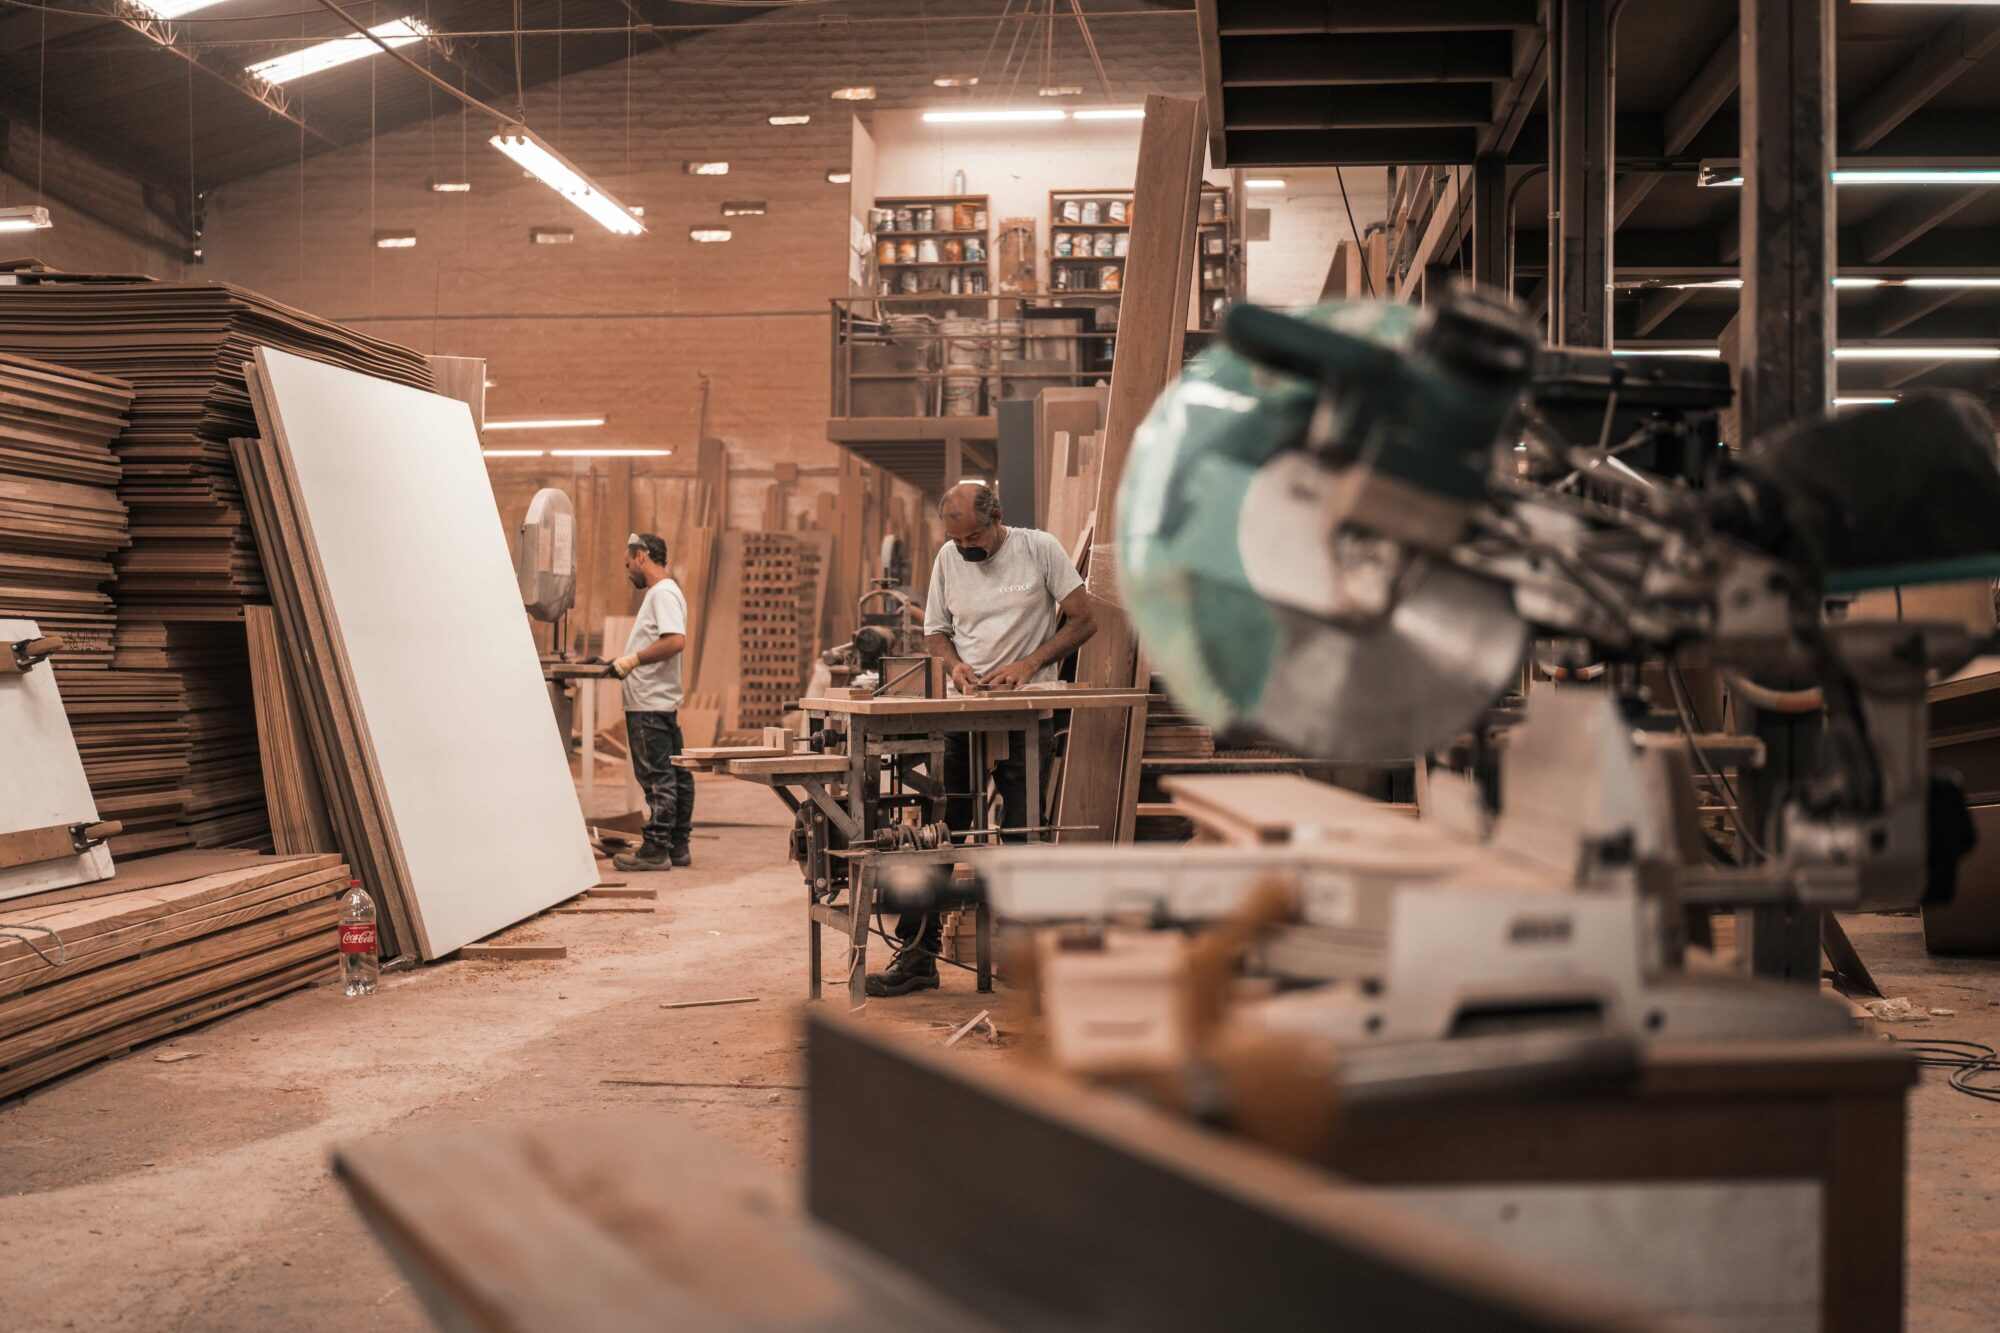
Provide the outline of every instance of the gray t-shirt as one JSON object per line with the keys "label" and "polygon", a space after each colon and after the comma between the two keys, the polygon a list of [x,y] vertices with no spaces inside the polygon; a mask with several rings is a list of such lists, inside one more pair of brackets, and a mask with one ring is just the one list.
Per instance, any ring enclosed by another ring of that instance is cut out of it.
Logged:
{"label": "gray t-shirt", "polygon": [[[966,562],[954,543],[946,542],[934,560],[926,605],[925,632],[950,636],[960,658],[980,674],[1025,658],[1047,641],[1055,631],[1059,618],[1058,603],[1083,584],[1068,554],[1054,536],[1033,528],[1009,527],[998,549],[985,562]],[[1050,663],[1034,676],[1036,682],[1056,680],[1060,663]]]}
{"label": "gray t-shirt", "polygon": [[[662,662],[645,663],[635,668],[622,684],[622,701],[625,712],[677,712],[683,698],[682,667],[685,651]],[[647,591],[627,642],[625,654],[635,654],[668,635],[687,633],[686,599],[676,583],[670,577],[655,584]]]}

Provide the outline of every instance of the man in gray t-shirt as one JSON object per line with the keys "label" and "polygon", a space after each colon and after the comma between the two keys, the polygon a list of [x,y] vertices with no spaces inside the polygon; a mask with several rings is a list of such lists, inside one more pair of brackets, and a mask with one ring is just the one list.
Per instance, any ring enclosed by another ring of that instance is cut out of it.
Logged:
{"label": "man in gray t-shirt", "polygon": [[[926,606],[926,650],[946,663],[952,688],[967,694],[978,688],[1009,689],[1056,679],[1062,661],[1092,636],[1096,627],[1089,599],[1069,554],[1048,532],[1005,526],[996,493],[981,483],[965,483],[946,491],[938,511],[949,540],[935,557]],[[867,977],[869,995],[890,996],[939,986],[935,962],[941,939],[939,918],[904,915],[896,930],[903,946],[887,970]],[[972,774],[966,737],[952,736],[946,745],[944,785],[955,796],[947,802],[946,820],[955,830],[973,828],[986,773]],[[1010,756],[995,763],[991,771],[1003,803],[1003,828],[1040,824],[1040,812],[1026,809],[1025,741],[1010,745]],[[1042,755],[1050,753],[1048,723],[1043,723]]]}

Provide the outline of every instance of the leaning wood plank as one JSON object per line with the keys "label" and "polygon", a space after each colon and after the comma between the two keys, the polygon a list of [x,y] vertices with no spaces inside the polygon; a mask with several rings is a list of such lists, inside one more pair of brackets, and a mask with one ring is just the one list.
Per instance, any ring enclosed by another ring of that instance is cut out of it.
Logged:
{"label": "leaning wood plank", "polygon": [[[272,453],[296,501],[308,564],[322,585],[337,659],[353,689],[365,761],[386,797],[385,819],[410,897],[421,955],[436,958],[589,887],[599,877],[545,686],[477,439],[464,404],[279,352],[259,348],[255,363],[275,428]],[[453,709],[436,708],[435,664],[453,661]]]}
{"label": "leaning wood plank", "polygon": [[460,959],[501,961],[559,960],[567,957],[567,946],[563,944],[531,943],[510,944],[505,943],[478,943],[462,946],[456,953]]}
{"label": "leaning wood plank", "polygon": [[309,743],[282,651],[275,611],[267,605],[244,606],[246,634],[249,645],[260,762],[276,851],[284,855],[335,850],[336,845],[315,769],[309,757]]}
{"label": "leaning wood plank", "polygon": [[585,901],[553,907],[549,911],[560,914],[651,914],[656,912],[655,906],[624,902],[606,903],[594,903]]}
{"label": "leaning wood plank", "polygon": [[[1093,543],[1100,549],[1115,543],[1117,495],[1134,434],[1146,412],[1179,371],[1185,329],[1205,135],[1201,103],[1149,95],[1139,149],[1127,281],[1122,298],[1105,430],[1097,461],[1097,497],[1093,519]],[[1126,827],[1137,784],[1125,782],[1128,716],[1125,712],[1077,713],[1072,716],[1059,823],[1091,826],[1096,832],[1057,835],[1060,840],[1104,840]],[[1079,653],[1077,678],[1108,689],[1134,685],[1136,638],[1121,605],[1101,595],[1108,571],[1093,558],[1090,583],[1098,630]]]}

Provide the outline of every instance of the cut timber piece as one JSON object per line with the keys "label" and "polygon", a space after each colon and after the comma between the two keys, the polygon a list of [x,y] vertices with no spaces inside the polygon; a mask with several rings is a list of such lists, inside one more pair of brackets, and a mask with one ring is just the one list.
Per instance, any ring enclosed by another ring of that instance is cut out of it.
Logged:
{"label": "cut timber piece", "polygon": [[[439,957],[589,888],[599,878],[530,629],[469,411],[463,403],[262,347],[255,356],[260,395],[270,423],[270,452],[299,515],[300,548],[294,555],[322,590],[340,676],[349,687],[369,772],[380,788],[393,856],[423,958]],[[451,708],[438,707],[440,665],[450,663]]]}
{"label": "cut timber piece", "polygon": [[269,605],[245,605],[244,611],[257,725],[259,760],[275,850],[282,855],[335,851],[337,846],[282,648],[275,614]]}
{"label": "cut timber piece", "polygon": [[656,906],[635,902],[624,901],[606,902],[593,902],[586,899],[554,907],[550,911],[561,914],[651,914],[656,912]]}
{"label": "cut timber piece", "polygon": [[456,957],[469,960],[512,961],[547,960],[561,960],[567,957],[566,944],[534,943],[507,944],[503,943],[477,943],[463,946],[457,951]]}
{"label": "cut timber piece", "polygon": [[[1179,372],[1196,234],[1196,217],[1206,136],[1202,105],[1193,101],[1149,95],[1140,140],[1127,267],[1102,446],[1098,456],[1092,542],[1097,549],[1115,544],[1117,495],[1134,435],[1146,412]],[[1137,746],[1128,746],[1129,716],[1122,712],[1084,712],[1072,716],[1058,823],[1091,827],[1095,832],[1057,835],[1060,840],[1098,840],[1131,830],[1138,785]],[[1112,571],[1093,558],[1088,579],[1098,632],[1079,652],[1077,678],[1108,688],[1130,688],[1138,679],[1135,635],[1122,607],[1100,593],[1113,584]]]}
{"label": "cut timber piece", "polygon": [[588,895],[589,900],[618,899],[657,899],[658,890],[654,888],[646,888],[619,886],[605,886],[601,885],[592,887]]}
{"label": "cut timber piece", "polygon": [[[5,757],[0,763],[0,835],[98,822],[98,813],[51,665],[46,664],[23,673],[0,674],[0,738],[4,738]],[[54,858],[0,868],[0,900],[107,879],[113,873],[110,849],[101,844],[79,854],[71,850]],[[41,637],[40,626],[32,620],[0,619],[0,646]]]}

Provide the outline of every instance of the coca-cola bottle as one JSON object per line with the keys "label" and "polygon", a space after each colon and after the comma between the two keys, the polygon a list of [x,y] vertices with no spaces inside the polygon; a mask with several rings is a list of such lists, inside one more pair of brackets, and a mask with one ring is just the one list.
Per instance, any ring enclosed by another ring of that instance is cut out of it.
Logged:
{"label": "coca-cola bottle", "polygon": [[358,878],[353,878],[343,898],[339,918],[341,971],[345,994],[350,996],[371,995],[375,992],[379,971],[375,905]]}

